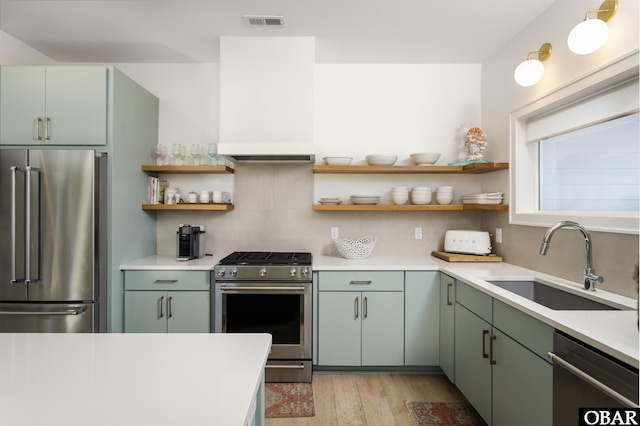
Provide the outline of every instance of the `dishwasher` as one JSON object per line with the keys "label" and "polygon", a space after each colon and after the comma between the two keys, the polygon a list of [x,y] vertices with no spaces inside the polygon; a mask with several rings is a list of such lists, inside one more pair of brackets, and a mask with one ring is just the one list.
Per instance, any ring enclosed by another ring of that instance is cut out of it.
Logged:
{"label": "dishwasher", "polygon": [[553,352],[547,354],[553,365],[553,426],[580,425],[579,408],[638,408],[639,377],[638,369],[621,362],[602,352],[576,339],[556,330],[554,334]]}

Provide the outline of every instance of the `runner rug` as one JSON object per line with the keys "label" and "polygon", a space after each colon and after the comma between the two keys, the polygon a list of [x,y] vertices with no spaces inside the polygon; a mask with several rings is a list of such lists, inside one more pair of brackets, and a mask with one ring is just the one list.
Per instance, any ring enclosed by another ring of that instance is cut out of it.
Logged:
{"label": "runner rug", "polygon": [[265,418],[271,418],[294,417],[311,417],[315,416],[315,410],[313,390],[311,383],[265,383]]}
{"label": "runner rug", "polygon": [[452,425],[459,426],[485,426],[486,424],[473,408],[466,402],[452,402],[448,403],[442,402],[427,402],[405,401],[405,404],[415,425],[420,426]]}

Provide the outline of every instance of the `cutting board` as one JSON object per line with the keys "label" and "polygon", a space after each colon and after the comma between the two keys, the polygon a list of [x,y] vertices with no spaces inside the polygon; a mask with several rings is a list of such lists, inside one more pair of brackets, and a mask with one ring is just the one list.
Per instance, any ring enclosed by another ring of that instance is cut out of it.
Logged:
{"label": "cutting board", "polygon": [[502,257],[498,256],[489,256],[475,255],[465,254],[451,253],[439,251],[432,251],[431,255],[450,262],[502,262]]}

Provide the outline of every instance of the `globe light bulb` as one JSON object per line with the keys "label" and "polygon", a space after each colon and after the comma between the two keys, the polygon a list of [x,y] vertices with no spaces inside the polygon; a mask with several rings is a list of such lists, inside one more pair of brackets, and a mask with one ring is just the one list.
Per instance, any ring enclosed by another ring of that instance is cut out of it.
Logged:
{"label": "globe light bulb", "polygon": [[606,23],[599,19],[588,19],[575,26],[571,31],[568,37],[568,46],[572,52],[582,55],[592,53],[599,49],[606,41],[609,29]]}
{"label": "globe light bulb", "polygon": [[514,73],[514,78],[517,83],[521,86],[527,87],[535,84],[541,80],[544,74],[544,66],[540,61],[532,59],[527,59],[519,64]]}

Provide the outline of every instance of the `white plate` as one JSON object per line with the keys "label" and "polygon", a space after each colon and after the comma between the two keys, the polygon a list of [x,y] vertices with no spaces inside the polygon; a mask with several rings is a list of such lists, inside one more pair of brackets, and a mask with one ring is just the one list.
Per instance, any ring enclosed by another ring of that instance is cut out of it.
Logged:
{"label": "white plate", "polygon": [[463,198],[462,203],[465,204],[487,204],[487,205],[491,204],[495,205],[502,204],[502,198],[498,199],[485,199],[481,198],[477,199],[469,199]]}
{"label": "white plate", "polygon": [[318,202],[322,205],[337,205],[341,204],[341,202],[340,200],[336,201],[322,201],[322,200]]}
{"label": "white plate", "polygon": [[356,200],[352,200],[353,204],[356,205],[374,205],[378,204],[378,201],[368,201]]}

